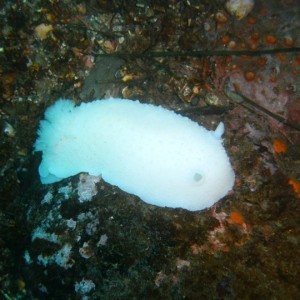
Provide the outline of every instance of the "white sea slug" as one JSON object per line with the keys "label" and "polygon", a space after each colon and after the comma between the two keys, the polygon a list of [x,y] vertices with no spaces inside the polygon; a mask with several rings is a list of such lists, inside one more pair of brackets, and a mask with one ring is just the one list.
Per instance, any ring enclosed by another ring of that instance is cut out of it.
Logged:
{"label": "white sea slug", "polygon": [[45,111],[45,119],[41,121],[37,139],[34,146],[36,151],[42,151],[42,161],[39,167],[40,181],[44,184],[56,182],[84,171],[95,176],[101,175],[106,182],[117,186],[124,191],[137,195],[146,202],[158,206],[179,207],[191,210],[200,210],[210,206],[223,197],[232,189],[235,176],[228,157],[223,146],[221,137],[225,127],[221,122],[215,131],[209,131],[191,120],[161,107],[125,99],[112,99],[98,100],[76,106],[73,101],[60,99]]}

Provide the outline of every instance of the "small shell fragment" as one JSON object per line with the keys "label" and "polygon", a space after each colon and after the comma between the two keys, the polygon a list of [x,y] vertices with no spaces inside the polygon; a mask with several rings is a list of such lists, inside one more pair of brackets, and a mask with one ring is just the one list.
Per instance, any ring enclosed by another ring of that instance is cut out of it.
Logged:
{"label": "small shell fragment", "polygon": [[254,0],[228,0],[225,5],[226,9],[231,15],[235,17],[239,20],[243,19],[246,16],[250,13],[254,6]]}
{"label": "small shell fragment", "polygon": [[54,29],[52,25],[47,25],[43,23],[37,26],[36,27],[34,31],[35,31],[35,34],[37,38],[41,40],[45,40],[47,37],[48,33]]}
{"label": "small shell fragment", "polygon": [[3,128],[3,130],[4,134],[10,137],[14,137],[15,135],[15,130],[8,122],[4,121]]}

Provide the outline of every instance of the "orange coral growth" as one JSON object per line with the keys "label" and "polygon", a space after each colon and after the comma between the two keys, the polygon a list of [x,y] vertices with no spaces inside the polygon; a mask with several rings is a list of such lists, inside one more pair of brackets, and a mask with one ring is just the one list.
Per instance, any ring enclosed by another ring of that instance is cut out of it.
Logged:
{"label": "orange coral growth", "polygon": [[256,24],[256,20],[253,16],[249,16],[247,20],[247,22],[249,25],[253,25]]}
{"label": "orange coral growth", "polygon": [[257,43],[260,37],[258,33],[256,32],[252,34],[249,38],[250,48],[251,50],[255,50],[257,47]]}
{"label": "orange coral growth", "polygon": [[275,45],[277,42],[277,38],[275,36],[271,35],[267,35],[265,38],[265,43],[271,45]]}
{"label": "orange coral growth", "polygon": [[244,217],[239,213],[235,211],[234,211],[230,214],[229,219],[229,220],[231,223],[240,225],[244,223]]}
{"label": "orange coral growth", "polygon": [[289,179],[288,184],[291,185],[294,191],[297,195],[299,198],[300,196],[300,182],[293,179]]}
{"label": "orange coral growth", "polygon": [[[233,211],[229,216],[224,212],[216,213],[216,208],[215,205],[212,209],[212,216],[219,221],[219,226],[216,227],[208,232],[208,236],[206,241],[202,244],[191,244],[191,252],[196,255],[204,252],[211,255],[218,251],[226,252],[230,250],[231,245],[242,246],[246,241],[250,239],[250,235],[252,230],[251,226],[247,225],[244,221],[243,217],[239,212]],[[233,233],[232,229],[234,228],[235,234],[231,234]]]}
{"label": "orange coral growth", "polygon": [[241,87],[239,83],[233,83],[233,86],[236,92],[241,92]]}
{"label": "orange coral growth", "polygon": [[262,57],[258,58],[258,60],[256,61],[256,65],[260,67],[262,67],[266,66],[266,65],[268,61],[266,57]]}
{"label": "orange coral growth", "polygon": [[300,74],[300,70],[293,70],[292,73],[294,75],[299,75]]}
{"label": "orange coral growth", "polygon": [[286,3],[284,4],[291,5],[295,4],[295,0],[285,0],[284,2]]}
{"label": "orange coral growth", "polygon": [[284,63],[286,60],[286,54],[281,52],[279,53],[276,54],[276,55],[278,59],[281,63]]}
{"label": "orange coral growth", "polygon": [[278,79],[277,76],[273,76],[270,78],[270,82],[275,83],[279,80]]}
{"label": "orange coral growth", "polygon": [[285,37],[284,40],[284,45],[288,47],[293,47],[295,45],[295,41],[290,37]]}
{"label": "orange coral growth", "polygon": [[13,93],[15,80],[17,79],[17,74],[15,73],[8,73],[10,74],[3,75],[0,81],[2,84],[4,91],[3,96],[5,99],[9,99],[12,97]]}
{"label": "orange coral growth", "polygon": [[268,10],[265,8],[261,8],[259,12],[260,15],[264,16],[268,14]]}
{"label": "orange coral growth", "polygon": [[246,43],[242,42],[240,45],[242,49],[246,49],[247,47]]}
{"label": "orange coral growth", "polygon": [[253,59],[253,57],[248,55],[242,55],[239,57],[243,60],[249,60]]}
{"label": "orange coral growth", "polygon": [[258,41],[260,37],[259,34],[260,33],[255,32],[251,35],[250,39],[254,41]]}
{"label": "orange coral growth", "polygon": [[246,71],[244,74],[244,78],[248,81],[253,81],[255,78],[256,77],[254,72],[250,71]]}
{"label": "orange coral growth", "polygon": [[228,17],[224,14],[226,13],[221,12],[217,12],[215,16],[215,20],[220,24],[224,24],[228,22]]}
{"label": "orange coral growth", "polygon": [[295,56],[294,59],[294,64],[298,66],[300,65],[300,56]]}
{"label": "orange coral growth", "polygon": [[226,44],[225,45],[229,43],[230,41],[230,36],[228,35],[224,35],[221,40],[222,44]]}
{"label": "orange coral growth", "polygon": [[285,153],[287,151],[287,147],[285,143],[277,139],[276,138],[273,142],[273,148],[276,153]]}

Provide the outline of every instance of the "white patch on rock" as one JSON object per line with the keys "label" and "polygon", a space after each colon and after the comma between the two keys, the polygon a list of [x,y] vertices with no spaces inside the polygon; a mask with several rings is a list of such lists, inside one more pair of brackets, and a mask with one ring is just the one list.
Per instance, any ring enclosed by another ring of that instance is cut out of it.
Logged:
{"label": "white patch on rock", "polygon": [[88,174],[84,173],[83,173],[81,174],[80,175],[80,180],[79,180],[77,192],[79,197],[79,202],[91,201],[93,196],[97,194],[97,189],[96,184],[101,181],[101,176],[92,176]]}

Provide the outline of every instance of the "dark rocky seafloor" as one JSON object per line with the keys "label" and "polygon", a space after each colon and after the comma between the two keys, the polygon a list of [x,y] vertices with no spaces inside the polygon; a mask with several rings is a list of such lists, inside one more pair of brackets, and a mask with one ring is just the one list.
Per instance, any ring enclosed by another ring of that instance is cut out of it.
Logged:
{"label": "dark rocky seafloor", "polygon": [[[113,1],[92,0],[88,1],[0,1],[0,112],[1,116],[0,183],[0,299],[266,299],[299,299],[300,291],[300,38],[300,3],[296,0],[256,1],[248,14],[239,19],[225,8],[226,0],[176,1],[169,0]],[[136,99],[168,108],[188,117],[209,129],[214,129],[221,120],[225,125],[224,144],[236,174],[236,180],[233,191],[211,208],[197,212],[152,206],[96,177],[83,173],[50,185],[41,185],[38,172],[41,155],[32,151],[39,123],[46,109],[60,97],[73,99],[77,104],[108,96]]]}

